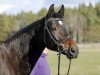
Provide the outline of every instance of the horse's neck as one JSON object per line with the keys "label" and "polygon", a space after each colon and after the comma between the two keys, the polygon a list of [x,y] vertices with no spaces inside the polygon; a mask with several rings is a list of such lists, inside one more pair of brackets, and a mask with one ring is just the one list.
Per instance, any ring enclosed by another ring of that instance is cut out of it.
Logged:
{"label": "horse's neck", "polygon": [[9,44],[6,44],[7,49],[11,52],[11,50],[14,50],[19,56],[20,59],[23,55],[23,54],[27,53],[27,52],[29,48],[29,41],[31,38],[31,36],[25,36],[30,38],[25,38],[23,34],[20,39],[18,38],[13,41],[8,43]]}
{"label": "horse's neck", "polygon": [[[17,52],[19,56],[19,58],[22,58],[23,55],[27,53],[28,53],[29,49],[29,43],[31,39],[35,34],[35,30],[40,27],[37,26],[41,26],[41,21],[43,20],[40,20],[28,26],[21,31],[19,31],[15,34],[13,35],[15,36],[10,37],[6,42],[8,43],[5,43],[6,46],[8,50],[13,50]],[[9,42],[9,40],[10,40],[10,41]]]}
{"label": "horse's neck", "polygon": [[[39,38],[39,37],[35,36],[34,38],[32,38],[30,42],[29,52],[28,55],[29,55],[29,60],[31,65],[31,71],[35,65],[39,57],[39,58],[45,47],[45,44],[44,44],[43,38]],[[40,34],[40,37],[42,34]],[[35,37],[36,37],[36,38]],[[41,39],[42,39],[42,40]],[[37,41],[36,41],[37,40]]]}

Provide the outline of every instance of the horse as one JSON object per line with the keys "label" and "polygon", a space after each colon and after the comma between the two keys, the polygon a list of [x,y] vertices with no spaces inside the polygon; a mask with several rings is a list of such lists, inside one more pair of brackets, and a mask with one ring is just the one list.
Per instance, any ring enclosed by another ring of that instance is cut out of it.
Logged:
{"label": "horse", "polygon": [[79,51],[78,47],[75,42],[72,38],[67,29],[64,23],[64,6],[63,4],[58,12],[54,12],[54,4],[52,4],[49,8],[49,9],[46,15],[42,18],[21,29],[14,34],[9,38],[1,43],[0,44],[0,75],[29,75],[31,71],[34,67],[37,61],[45,47],[46,47],[51,50],[59,52],[59,51],[63,54],[69,59],[73,59],[78,57]]}

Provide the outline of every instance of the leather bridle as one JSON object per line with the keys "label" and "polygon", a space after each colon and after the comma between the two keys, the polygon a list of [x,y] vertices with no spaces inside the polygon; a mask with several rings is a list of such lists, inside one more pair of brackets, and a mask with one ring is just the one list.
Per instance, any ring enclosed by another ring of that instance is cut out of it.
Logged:
{"label": "leather bridle", "polygon": [[[47,20],[45,19],[44,34],[44,42],[46,45],[46,39],[45,35],[46,29],[48,33],[53,41],[57,46],[57,50],[59,51],[58,56],[58,75],[60,75],[60,60],[62,52],[63,52],[67,49],[60,50],[59,46],[60,48],[60,45],[56,40],[50,31],[47,25],[49,25],[47,23],[51,21],[55,21],[53,20],[58,21],[64,21],[64,19],[55,18],[51,18]],[[69,67],[67,73],[67,75],[69,75],[70,68],[71,64],[71,60],[70,58]],[[68,50],[71,49],[69,46]],[[69,37],[69,36],[68,35],[68,37]]]}

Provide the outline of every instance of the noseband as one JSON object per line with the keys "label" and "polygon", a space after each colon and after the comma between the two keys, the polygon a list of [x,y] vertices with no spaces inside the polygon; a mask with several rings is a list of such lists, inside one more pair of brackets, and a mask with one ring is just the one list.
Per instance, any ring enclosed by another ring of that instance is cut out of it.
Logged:
{"label": "noseband", "polygon": [[[56,40],[50,31],[47,25],[48,22],[51,21],[55,21],[53,20],[58,21],[64,21],[64,19],[54,18],[51,19],[48,19],[47,22],[45,18],[45,20],[44,33],[44,43],[46,44],[45,31],[47,30],[48,33],[53,41],[57,46],[57,50],[60,52],[56,55],[58,55],[58,75],[60,75],[60,63],[61,53],[65,51],[65,49],[62,50],[64,51],[60,50],[59,46],[60,48],[60,45]],[[71,60],[70,58],[69,67],[67,73],[67,75],[69,75],[70,68],[71,64]],[[68,35],[68,37],[69,37],[69,36]],[[70,49],[70,48],[69,47],[69,49]]]}

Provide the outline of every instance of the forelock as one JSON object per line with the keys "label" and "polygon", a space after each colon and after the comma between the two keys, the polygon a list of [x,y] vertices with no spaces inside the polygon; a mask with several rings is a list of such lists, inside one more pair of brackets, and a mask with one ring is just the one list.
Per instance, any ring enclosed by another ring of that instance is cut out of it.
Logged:
{"label": "forelock", "polygon": [[57,18],[63,18],[63,16],[62,15],[58,13],[54,13],[52,16],[52,17]]}

